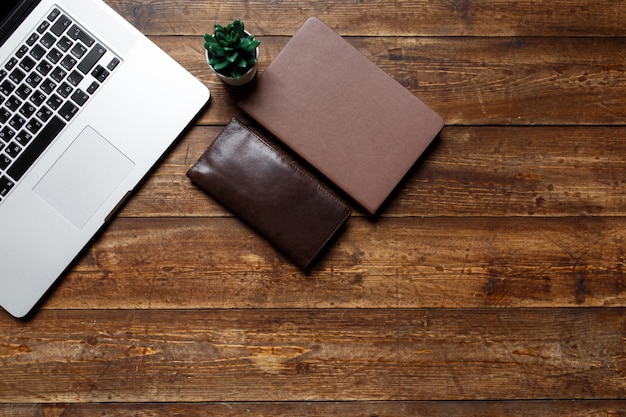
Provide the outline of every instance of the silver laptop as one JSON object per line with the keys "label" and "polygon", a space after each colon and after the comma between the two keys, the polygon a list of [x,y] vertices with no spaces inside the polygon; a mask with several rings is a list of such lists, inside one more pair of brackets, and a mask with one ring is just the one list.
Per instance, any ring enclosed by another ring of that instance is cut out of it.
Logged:
{"label": "silver laptop", "polygon": [[2,0],[0,62],[0,305],[14,317],[24,317],[30,312],[88,243],[109,217],[209,100],[208,89],[100,0]]}

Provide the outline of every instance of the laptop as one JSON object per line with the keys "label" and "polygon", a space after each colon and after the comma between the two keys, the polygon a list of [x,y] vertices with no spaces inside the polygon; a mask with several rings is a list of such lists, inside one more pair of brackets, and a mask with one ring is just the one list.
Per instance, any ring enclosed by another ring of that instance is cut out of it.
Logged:
{"label": "laptop", "polygon": [[156,163],[209,100],[209,90],[101,0],[2,0],[0,38],[0,306],[15,317],[23,317],[29,314],[135,187]]}

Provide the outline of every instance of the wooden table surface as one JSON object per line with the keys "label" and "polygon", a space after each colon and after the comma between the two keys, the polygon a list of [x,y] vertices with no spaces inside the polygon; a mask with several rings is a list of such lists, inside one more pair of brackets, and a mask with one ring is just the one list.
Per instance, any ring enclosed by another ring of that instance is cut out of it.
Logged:
{"label": "wooden table surface", "polygon": [[[106,0],[113,7],[211,89],[211,104],[29,321],[20,321],[0,313],[0,415],[5,416],[500,416],[626,416],[626,65],[626,2],[611,0],[512,1],[504,0],[251,1],[179,0]],[[234,106],[247,89],[226,88],[204,63],[202,34],[237,17],[261,40],[261,73],[307,17],[316,15],[443,117],[447,126],[375,218],[356,208],[345,230],[310,274],[304,274],[236,218],[189,183],[184,174],[233,115],[259,129]]]}

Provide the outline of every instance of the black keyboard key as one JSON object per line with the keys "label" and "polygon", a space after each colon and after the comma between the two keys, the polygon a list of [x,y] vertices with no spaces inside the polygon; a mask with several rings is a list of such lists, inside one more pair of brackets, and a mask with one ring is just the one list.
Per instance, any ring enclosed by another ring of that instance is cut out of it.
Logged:
{"label": "black keyboard key", "polygon": [[50,26],[50,23],[47,21],[43,21],[37,29],[37,32],[40,34],[44,33],[49,26]]}
{"label": "black keyboard key", "polygon": [[93,81],[88,88],[87,91],[88,94],[94,94],[95,92],[99,87],[99,83],[95,81]]}
{"label": "black keyboard key", "polygon": [[57,82],[61,82],[65,77],[67,75],[67,71],[66,71],[61,67],[55,67],[53,71],[50,74],[50,78]]}
{"label": "black keyboard key", "polygon": [[44,122],[44,123],[48,121],[53,114],[52,110],[51,110],[45,106],[42,106],[36,114],[39,119]]}
{"label": "black keyboard key", "polygon": [[22,45],[18,50],[15,55],[19,58],[21,58],[28,52],[28,48],[29,49],[27,45]]}
{"label": "black keyboard key", "polygon": [[46,57],[51,63],[56,64],[63,56],[63,55],[58,49],[54,48],[52,48],[52,49],[46,56]]}
{"label": "black keyboard key", "polygon": [[0,84],[0,93],[4,94],[5,96],[9,96],[15,89],[15,85],[10,82],[9,80],[6,80]]}
{"label": "black keyboard key", "polygon": [[27,84],[34,89],[35,88],[40,84],[43,79],[40,75],[35,72],[30,73],[25,79],[26,84]]}
{"label": "black keyboard key", "polygon": [[9,110],[3,107],[4,108],[0,109],[0,123],[3,124],[7,122],[10,118],[12,114]]}
{"label": "black keyboard key", "polygon": [[29,53],[31,57],[38,61],[45,55],[46,51],[43,47],[39,45],[35,45],[30,51]]}
{"label": "black keyboard key", "polygon": [[87,48],[82,44],[81,43],[77,43],[71,50],[71,54],[78,59],[82,58],[87,51]]}
{"label": "black keyboard key", "polygon": [[83,75],[78,72],[78,71],[75,70],[68,76],[67,81],[74,86],[77,86],[83,79],[84,78]]}
{"label": "black keyboard key", "polygon": [[52,65],[48,62],[44,60],[40,62],[40,63],[36,68],[39,73],[44,76],[46,76],[52,69],[53,68]]}
{"label": "black keyboard key", "polygon": [[64,52],[65,52],[69,51],[72,47],[74,43],[72,40],[65,36],[64,36],[56,43],[57,48]]}
{"label": "black keyboard key", "polygon": [[52,26],[49,30],[57,36],[59,36],[65,32],[65,31],[72,23],[71,19],[64,15],[62,15]]}
{"label": "black keyboard key", "polygon": [[32,33],[28,39],[27,38],[26,44],[29,46],[33,46],[38,39],[39,39],[39,35],[36,33]]}
{"label": "black keyboard key", "polygon": [[103,82],[104,82],[110,73],[103,67],[99,65],[93,70],[91,75],[97,80],[102,83]]}
{"label": "black keyboard key", "polygon": [[50,13],[47,18],[50,22],[53,22],[61,13],[59,9],[58,8],[54,8]]}
{"label": "black keyboard key", "polygon": [[91,36],[76,25],[73,25],[67,33],[69,37],[75,40],[79,40],[89,47],[93,45],[95,41]]}
{"label": "black keyboard key", "polygon": [[78,68],[83,74],[87,74],[92,69],[102,56],[106,53],[106,49],[101,45],[97,44],[94,48],[90,50],[88,54],[84,57],[78,66]]}
{"label": "black keyboard key", "polygon": [[72,103],[73,102],[68,101],[60,108],[58,112],[60,116],[64,118],[66,121],[70,121],[77,113],[79,109],[79,107],[78,107]]}
{"label": "black keyboard key", "polygon": [[49,78],[47,78],[42,84],[40,87],[44,94],[49,95],[56,89],[57,84]]}
{"label": "black keyboard key", "polygon": [[24,130],[22,130],[16,137],[15,139],[20,145],[25,146],[29,143],[33,136]]}
{"label": "black keyboard key", "polygon": [[8,194],[15,184],[15,182],[11,180],[6,176],[2,176],[0,179],[0,197],[4,197]]}
{"label": "black keyboard key", "polygon": [[9,77],[9,79],[15,83],[15,84],[19,84],[23,79],[25,77],[25,73],[18,68],[15,68],[11,73]]}
{"label": "black keyboard key", "polygon": [[119,65],[120,61],[118,58],[113,58],[107,66],[107,69],[111,71],[112,71]]}
{"label": "black keyboard key", "polygon": [[49,49],[53,46],[56,41],[56,39],[53,35],[49,33],[45,33],[41,38],[39,42],[44,48]]}
{"label": "black keyboard key", "polygon": [[47,100],[46,104],[53,110],[56,110],[60,107],[64,100],[55,94],[54,94]]}
{"label": "black keyboard key", "polygon": [[73,57],[71,55],[67,55],[62,59],[61,64],[62,67],[69,71],[70,70],[77,64],[77,60]]}
{"label": "black keyboard key", "polygon": [[4,79],[8,74],[8,73],[5,69],[1,68],[0,69],[0,81],[4,80]]}
{"label": "black keyboard key", "polygon": [[26,128],[30,133],[35,134],[40,130],[43,125],[42,123],[35,119],[30,119],[26,125]]}
{"label": "black keyboard key", "polygon": [[22,147],[17,144],[18,143],[12,142],[6,147],[5,152],[10,158],[15,159],[19,154],[22,149]]}
{"label": "black keyboard key", "polygon": [[22,59],[22,60],[19,65],[25,72],[29,72],[35,67],[36,63],[36,61],[31,58],[32,57],[27,56]]}
{"label": "black keyboard key", "polygon": [[3,153],[0,157],[0,170],[5,170],[10,164],[12,160],[6,155],[4,154]]}
{"label": "black keyboard key", "polygon": [[40,132],[32,141],[30,145],[26,148],[20,156],[7,171],[7,174],[15,181],[19,180],[29,168],[53,141],[65,126],[66,124],[63,120],[55,116]]}
{"label": "black keyboard key", "polygon": [[18,110],[22,103],[22,101],[15,96],[11,96],[4,104],[6,108],[7,108],[13,112],[15,112]]}
{"label": "black keyboard key", "polygon": [[17,65],[18,61],[17,59],[13,57],[5,64],[5,69],[8,71],[10,71]]}
{"label": "black keyboard key", "polygon": [[37,91],[30,97],[30,101],[37,107],[41,106],[45,101],[46,97],[47,96],[40,91]]}
{"label": "black keyboard key", "polygon": [[35,113],[36,109],[32,104],[27,102],[23,104],[19,111],[20,114],[27,119],[29,118]]}
{"label": "black keyboard key", "polygon": [[71,98],[77,105],[82,106],[86,103],[90,96],[82,90],[78,89],[79,90],[75,91]]}
{"label": "black keyboard key", "polygon": [[10,142],[13,138],[14,137],[16,132],[12,130],[9,126],[6,126],[0,130],[0,140],[1,140],[6,143]]}
{"label": "black keyboard key", "polygon": [[16,90],[16,95],[22,99],[22,100],[26,100],[30,95],[33,91],[31,87],[26,84],[21,84]]}
{"label": "black keyboard key", "polygon": [[56,91],[61,97],[66,98],[73,92],[74,89],[75,88],[66,82],[63,82]]}
{"label": "black keyboard key", "polygon": [[15,131],[19,131],[22,127],[25,124],[26,120],[18,114],[16,114],[10,119],[9,124]]}

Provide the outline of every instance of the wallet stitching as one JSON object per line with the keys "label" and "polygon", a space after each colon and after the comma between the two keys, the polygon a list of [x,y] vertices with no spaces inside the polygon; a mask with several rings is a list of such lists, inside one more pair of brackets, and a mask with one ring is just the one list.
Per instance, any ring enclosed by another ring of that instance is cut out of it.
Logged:
{"label": "wallet stitching", "polygon": [[304,268],[310,264],[310,263],[326,245],[336,232],[351,214],[351,210],[342,202],[325,188],[311,175],[303,170],[298,166],[279,152],[253,131],[243,124],[238,119],[234,118],[230,121],[234,121],[247,131],[264,145],[281,159],[287,163],[311,182],[316,188],[320,190],[332,200],[339,204],[347,212],[341,219],[330,234],[307,261]]}
{"label": "wallet stitching", "polygon": [[[344,209],[345,214],[338,222],[335,227],[329,235],[310,258],[309,257],[304,267],[305,269],[325,246],[349,217],[352,211],[340,200],[319,183],[314,177],[287,158],[270,145],[262,138],[246,126],[241,123],[237,118],[233,117],[230,123],[235,123],[244,129],[282,160],[289,164],[294,170],[302,175],[319,190],[320,190],[332,200],[339,204]],[[200,157],[192,166],[188,171],[187,176],[196,168],[209,152],[216,142],[227,132],[225,128],[216,138]]]}

